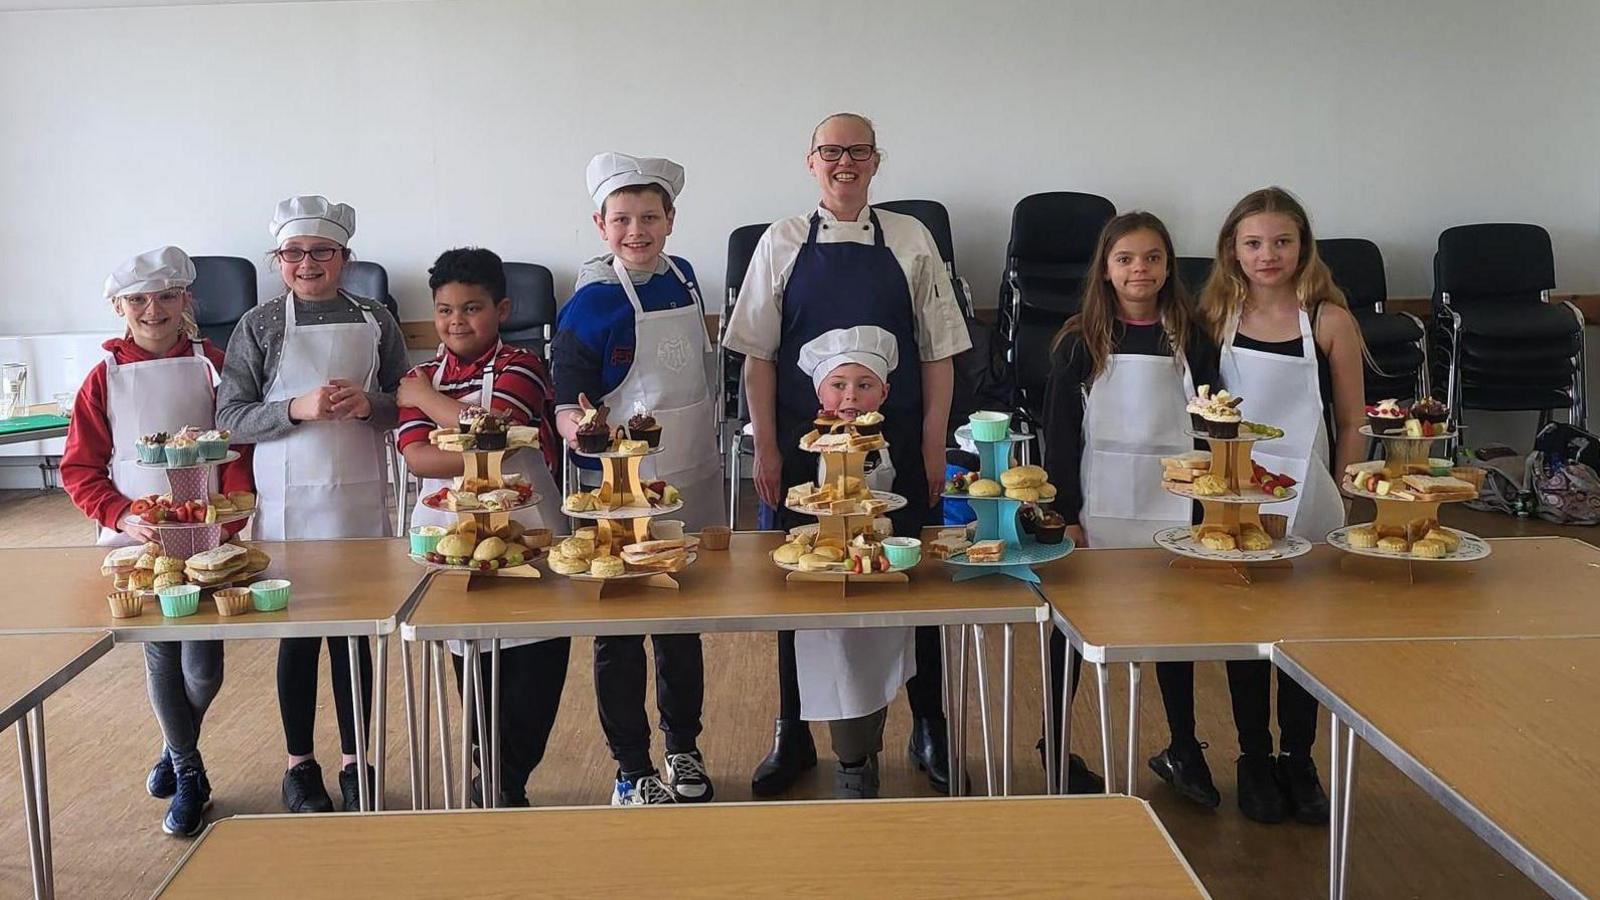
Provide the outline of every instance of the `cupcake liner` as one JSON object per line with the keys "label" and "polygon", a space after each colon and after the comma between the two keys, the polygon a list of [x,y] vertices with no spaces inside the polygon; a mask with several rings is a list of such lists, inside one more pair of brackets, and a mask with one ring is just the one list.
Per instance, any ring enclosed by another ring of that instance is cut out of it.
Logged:
{"label": "cupcake liner", "polygon": [[119,590],[111,593],[107,597],[112,617],[120,619],[137,617],[142,613],[143,599],[138,592],[127,590]]}
{"label": "cupcake liner", "polygon": [[195,614],[198,610],[201,589],[195,585],[177,585],[159,589],[157,592],[163,616],[169,618],[184,617]]}
{"label": "cupcake liner", "polygon": [[1267,535],[1275,540],[1282,540],[1287,536],[1288,518],[1282,515],[1274,514],[1261,514],[1259,518],[1263,529]]}
{"label": "cupcake liner", "polygon": [[658,427],[653,429],[646,429],[634,432],[635,439],[641,439],[652,449],[659,447],[661,441],[662,429]]}
{"label": "cupcake liner", "polygon": [[215,460],[223,458],[227,454],[229,445],[227,441],[217,440],[199,440],[197,444],[200,458],[208,460]]}
{"label": "cupcake liner", "polygon": [[254,608],[262,613],[281,610],[287,607],[290,595],[291,582],[281,579],[270,579],[253,583],[250,587]]}
{"label": "cupcake liner", "polygon": [[1207,433],[1208,431],[1206,420],[1201,414],[1190,412],[1190,418],[1193,431],[1197,433]]}
{"label": "cupcake liner", "polygon": [[700,549],[711,551],[724,551],[728,549],[731,538],[731,530],[724,526],[705,526],[700,533]]}
{"label": "cupcake liner", "polygon": [[582,452],[589,453],[604,453],[610,444],[610,438],[608,434],[602,433],[588,434],[577,434],[578,449]]}
{"label": "cupcake liner", "polygon": [[199,454],[198,446],[193,445],[185,447],[174,447],[169,444],[164,450],[166,462],[169,467],[192,466],[198,462]]}
{"label": "cupcake liner", "polygon": [[148,464],[161,464],[165,462],[165,450],[164,445],[137,443],[136,452],[139,461]]}
{"label": "cupcake liner", "polygon": [[1010,414],[988,411],[979,411],[969,415],[969,428],[975,441],[993,442],[1006,440],[1009,435]]}
{"label": "cupcake liner", "polygon": [[1226,438],[1236,438],[1239,432],[1240,420],[1222,421],[1207,419],[1207,432],[1211,437]]}
{"label": "cupcake liner", "polygon": [[213,597],[219,615],[226,617],[241,615],[252,609],[253,605],[252,592],[247,588],[225,588],[214,592]]}
{"label": "cupcake liner", "polygon": [[414,555],[423,556],[435,550],[443,535],[426,535],[417,533],[419,528],[424,526],[414,526],[409,533],[410,552]]}
{"label": "cupcake liner", "polygon": [[921,553],[921,545],[919,541],[914,544],[902,545],[885,542],[883,548],[885,554],[893,568],[905,568],[915,565],[920,561]]}

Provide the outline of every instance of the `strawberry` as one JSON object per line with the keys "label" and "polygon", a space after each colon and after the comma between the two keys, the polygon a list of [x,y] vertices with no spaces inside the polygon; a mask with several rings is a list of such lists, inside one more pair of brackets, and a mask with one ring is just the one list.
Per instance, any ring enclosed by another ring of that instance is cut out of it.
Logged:
{"label": "strawberry", "polygon": [[130,513],[134,515],[142,515],[150,509],[152,505],[148,499],[142,498],[133,501],[130,507]]}
{"label": "strawberry", "polygon": [[888,559],[886,555],[878,557],[878,567],[880,572],[889,572],[891,567]]}

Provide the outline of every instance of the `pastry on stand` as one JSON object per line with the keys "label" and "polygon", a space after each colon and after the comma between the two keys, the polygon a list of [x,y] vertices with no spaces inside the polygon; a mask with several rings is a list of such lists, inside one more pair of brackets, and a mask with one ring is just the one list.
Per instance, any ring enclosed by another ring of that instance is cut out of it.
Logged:
{"label": "pastry on stand", "polygon": [[475,579],[483,577],[540,578],[532,562],[540,553],[539,544],[548,544],[548,533],[530,532],[512,519],[512,513],[538,503],[541,499],[520,476],[503,473],[504,458],[525,448],[538,449],[537,431],[508,425],[506,417],[474,407],[463,412],[458,430],[438,429],[429,435],[434,446],[462,454],[463,472],[452,484],[421,499],[428,508],[457,514],[457,522],[450,527],[414,526],[410,534],[412,560],[436,572],[456,574],[467,578],[469,591]]}
{"label": "pastry on stand", "polygon": [[770,553],[773,563],[786,570],[788,582],[835,582],[846,595],[852,583],[907,583],[905,571],[920,561],[920,540],[881,537],[873,521],[906,505],[904,496],[867,488],[865,461],[871,451],[886,452],[888,445],[881,433],[881,416],[857,428],[853,422],[819,413],[817,429],[802,437],[800,447],[820,455],[820,480],[789,487],[785,506],[795,512],[817,518],[816,526],[793,529],[790,540]]}
{"label": "pastry on stand", "polygon": [[661,481],[645,481],[641,471],[643,460],[662,451],[661,430],[653,418],[641,410],[630,419],[631,430],[611,431],[605,420],[605,407],[587,410],[577,430],[578,455],[600,460],[602,479],[598,488],[569,495],[562,508],[566,515],[595,522],[554,546],[548,564],[553,571],[595,586],[597,595],[608,584],[631,581],[651,587],[676,590],[680,584],[673,576],[697,560],[698,540],[691,536],[652,540],[651,520],[677,511],[684,505],[676,487]]}
{"label": "pastry on stand", "polygon": [[[1053,501],[1056,492],[1040,466],[1011,467],[1012,445],[1029,440],[1031,436],[1009,432],[1009,414],[983,411],[972,414],[969,423],[957,429],[956,436],[973,441],[981,464],[975,478],[958,478],[946,484],[945,498],[969,501],[977,517],[974,529],[963,536],[964,529],[943,529],[930,549],[935,556],[958,568],[952,579],[957,582],[992,575],[1003,575],[1036,584],[1040,581],[1032,567],[1068,556],[1074,548],[1073,542],[1064,536],[1065,524],[1059,515],[1039,509]],[[1019,534],[1019,518],[1024,530]]]}
{"label": "pastry on stand", "polygon": [[1449,461],[1428,456],[1434,442],[1452,440],[1456,433],[1447,430],[1448,409],[1432,398],[1416,402],[1397,420],[1392,411],[1400,407],[1393,401],[1386,401],[1373,408],[1383,410],[1382,417],[1369,413],[1369,425],[1361,429],[1362,435],[1381,441],[1384,459],[1351,464],[1344,474],[1341,489],[1350,496],[1370,499],[1377,509],[1374,521],[1336,529],[1327,536],[1328,543],[1347,553],[1407,563],[1407,574],[1414,577],[1413,562],[1468,562],[1489,556],[1490,544],[1473,534],[1441,525],[1438,512],[1442,504],[1475,500],[1482,485],[1483,469],[1454,466]]}

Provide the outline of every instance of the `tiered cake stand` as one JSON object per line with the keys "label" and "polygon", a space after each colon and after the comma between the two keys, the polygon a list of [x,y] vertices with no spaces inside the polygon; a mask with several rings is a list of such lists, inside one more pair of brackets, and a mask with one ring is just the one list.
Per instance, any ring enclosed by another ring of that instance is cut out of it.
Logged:
{"label": "tiered cake stand", "polygon": [[[187,523],[169,522],[152,524],[133,514],[127,516],[123,522],[155,531],[164,556],[187,560],[191,556],[218,547],[222,542],[224,526],[248,520],[256,513],[253,509],[220,516],[213,523]],[[173,503],[178,504],[198,500],[210,505],[211,472],[216,467],[239,460],[240,453],[230,450],[223,457],[212,460],[202,459],[189,466],[169,466],[163,463],[135,463],[139,468],[162,471],[166,474]],[[252,580],[261,577],[258,572],[203,587],[208,589],[226,586],[235,582]]]}
{"label": "tiered cake stand", "polygon": [[[898,494],[881,491],[870,491],[871,498],[887,504],[881,509],[870,513],[864,511],[835,513],[821,507],[789,504],[789,510],[817,518],[816,541],[836,544],[845,550],[847,561],[849,544],[859,534],[871,532],[874,518],[901,509],[906,505],[906,499]],[[788,572],[787,580],[793,582],[831,582],[839,584],[842,592],[847,592],[851,583],[904,583],[909,581],[904,569],[892,569],[886,572],[858,573],[831,570],[819,571],[804,571],[797,565],[773,562]],[[826,451],[817,451],[822,461],[821,485],[844,484],[853,479],[857,484],[865,485],[865,459],[870,451]],[[887,443],[879,452],[886,452]]]}
{"label": "tiered cake stand", "polygon": [[[521,447],[501,450],[460,450],[463,460],[463,480],[478,479],[488,482],[492,489],[504,488],[503,461],[509,455]],[[540,573],[532,563],[537,551],[526,550],[524,564],[485,571],[470,565],[456,565],[433,563],[418,555],[411,555],[412,559],[431,570],[441,573],[453,573],[467,576],[469,591],[473,580],[484,577],[540,578]],[[532,494],[523,503],[508,509],[494,510],[474,509],[453,511],[464,525],[469,521],[475,524],[475,536],[478,540],[509,523],[512,513],[537,504],[541,499],[538,494]],[[447,512],[430,498],[423,498],[423,504],[432,508]]]}
{"label": "tiered cake stand", "polygon": [[[1074,543],[1064,536],[1060,544],[1040,544],[1032,537],[1018,534],[1017,523],[1018,512],[1025,501],[1004,497],[978,497],[967,494],[945,493],[944,498],[969,501],[978,518],[974,541],[1003,540],[1007,546],[1002,560],[997,562],[971,562],[960,556],[943,560],[959,569],[952,578],[957,582],[993,575],[1002,575],[1037,584],[1040,580],[1031,567],[1065,557],[1073,551]],[[964,425],[955,431],[958,437],[972,440],[978,451],[981,477],[999,482],[1002,474],[1010,468],[1012,445],[1030,440],[1028,435],[1009,433],[1005,440],[983,441],[972,438],[970,426]]]}
{"label": "tiered cake stand", "polygon": [[[567,516],[595,521],[597,550],[609,548],[609,553],[620,558],[624,545],[651,540],[649,526],[652,519],[670,514],[682,508],[682,501],[668,505],[652,506],[648,501],[641,466],[645,458],[661,452],[662,448],[656,447],[643,454],[625,454],[609,451],[590,453],[579,451],[577,455],[599,459],[602,471],[602,481],[597,493],[607,501],[607,507],[586,511],[563,510]],[[591,582],[600,587],[612,582],[637,581],[649,587],[677,590],[680,586],[673,574],[696,561],[697,553],[690,548],[679,566],[669,571],[627,571],[618,576],[600,577],[583,573],[565,576],[576,581]]]}
{"label": "tiered cake stand", "polygon": [[[1422,500],[1399,498],[1358,489],[1346,478],[1340,488],[1348,495],[1373,500],[1376,510],[1375,520],[1370,524],[1382,535],[1405,536],[1408,544],[1423,536],[1430,526],[1451,532],[1462,541],[1457,551],[1438,558],[1420,557],[1412,554],[1351,546],[1348,535],[1358,524],[1336,529],[1327,536],[1328,544],[1351,554],[1408,563],[1421,563],[1471,562],[1490,556],[1490,545],[1480,537],[1439,523],[1439,507],[1445,503],[1464,502],[1469,498],[1442,500]],[[1408,467],[1426,466],[1433,442],[1454,440],[1455,431],[1423,437],[1413,437],[1400,434],[1375,434],[1370,427],[1363,427],[1360,432],[1363,436],[1380,439],[1384,450],[1383,478],[1399,483],[1408,472]]]}
{"label": "tiered cake stand", "polygon": [[1199,527],[1182,526],[1165,529],[1153,535],[1157,545],[1177,555],[1194,567],[1229,567],[1248,582],[1250,567],[1272,568],[1290,566],[1288,560],[1311,552],[1311,542],[1291,534],[1273,540],[1272,546],[1264,550],[1218,550],[1204,547],[1195,535],[1207,527],[1221,528],[1238,539],[1243,525],[1252,525],[1267,531],[1261,520],[1260,506],[1292,500],[1298,494],[1294,488],[1287,488],[1283,497],[1267,493],[1253,483],[1252,449],[1255,442],[1271,439],[1251,433],[1243,433],[1233,438],[1221,438],[1189,431],[1191,437],[1208,441],[1211,453],[1210,474],[1221,477],[1226,483],[1226,493],[1215,496],[1196,496],[1191,484],[1165,482],[1163,486],[1168,492],[1200,502],[1204,513]]}

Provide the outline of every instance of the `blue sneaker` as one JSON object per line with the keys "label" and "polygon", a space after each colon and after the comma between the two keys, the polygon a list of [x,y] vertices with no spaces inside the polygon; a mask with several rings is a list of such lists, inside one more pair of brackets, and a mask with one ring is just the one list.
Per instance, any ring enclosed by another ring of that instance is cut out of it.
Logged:
{"label": "blue sneaker", "polygon": [[204,812],[211,806],[211,787],[204,771],[197,768],[186,768],[176,773],[176,788],[162,827],[164,832],[169,835],[191,837],[199,833],[205,825]]}
{"label": "blue sneaker", "polygon": [[164,747],[162,755],[149,772],[146,785],[148,793],[153,797],[159,799],[164,799],[172,796],[176,790],[176,777],[169,750]]}

